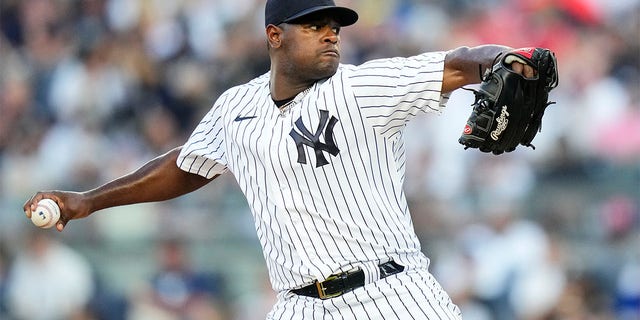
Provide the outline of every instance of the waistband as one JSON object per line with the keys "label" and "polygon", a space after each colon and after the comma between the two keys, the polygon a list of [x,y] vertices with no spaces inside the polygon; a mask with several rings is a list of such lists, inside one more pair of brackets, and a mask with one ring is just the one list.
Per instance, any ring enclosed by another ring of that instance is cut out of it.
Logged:
{"label": "waistband", "polygon": [[[291,290],[293,293],[310,297],[324,299],[334,298],[365,285],[365,275],[363,269],[356,269],[357,270],[332,275],[322,282],[317,281],[307,286],[297,289]],[[404,270],[404,266],[398,264],[392,260],[378,265],[380,275],[380,279],[402,272]]]}

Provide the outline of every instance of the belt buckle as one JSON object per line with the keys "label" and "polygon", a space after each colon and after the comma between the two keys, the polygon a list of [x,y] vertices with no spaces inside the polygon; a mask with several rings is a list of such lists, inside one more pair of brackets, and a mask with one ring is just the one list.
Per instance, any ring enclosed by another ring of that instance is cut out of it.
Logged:
{"label": "belt buckle", "polygon": [[322,282],[316,281],[316,287],[318,294],[319,298],[323,300],[332,298],[337,297],[341,295],[346,292],[343,290],[339,291],[335,293],[331,293],[327,294],[326,289],[323,284],[325,282],[334,280],[339,279],[343,279],[343,281],[345,276],[346,278],[346,273],[343,273],[339,275],[332,275],[328,277]]}

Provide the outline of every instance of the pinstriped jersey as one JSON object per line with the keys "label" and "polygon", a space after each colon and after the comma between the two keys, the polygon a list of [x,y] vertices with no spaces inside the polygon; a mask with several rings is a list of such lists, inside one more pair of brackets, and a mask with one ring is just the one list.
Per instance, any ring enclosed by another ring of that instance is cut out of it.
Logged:
{"label": "pinstriped jersey", "polygon": [[184,145],[176,164],[183,170],[208,177],[230,171],[235,177],[251,209],[273,287],[277,291],[299,287],[317,280],[322,281],[332,274],[358,267],[375,272],[376,268],[365,268],[392,259],[410,268],[429,265],[428,258],[422,253],[412,222],[403,190],[405,163],[403,131],[408,120],[423,112],[441,112],[449,96],[441,94],[445,52],[433,52],[412,57],[373,60],[357,66],[341,64],[333,77],[316,82],[313,86],[297,95],[290,105],[281,110],[274,105],[269,88],[270,73],[265,74],[245,84],[229,89],[220,96]]}

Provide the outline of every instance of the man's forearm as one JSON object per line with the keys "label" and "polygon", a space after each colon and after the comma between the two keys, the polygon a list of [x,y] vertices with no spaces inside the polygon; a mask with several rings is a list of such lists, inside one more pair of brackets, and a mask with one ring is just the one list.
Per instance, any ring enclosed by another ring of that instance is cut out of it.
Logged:
{"label": "man's forearm", "polygon": [[512,49],[509,47],[498,45],[485,45],[474,47],[460,47],[449,52],[445,59],[445,67],[442,92],[450,92],[467,85],[481,82],[481,75],[486,69],[492,67],[493,60],[501,53]]}
{"label": "man's forearm", "polygon": [[138,203],[169,200],[188,193],[200,188],[215,178],[210,179],[186,172],[177,167],[176,160],[181,148],[176,148],[150,161],[135,171],[83,194],[91,200],[90,212],[94,212],[105,208]]}

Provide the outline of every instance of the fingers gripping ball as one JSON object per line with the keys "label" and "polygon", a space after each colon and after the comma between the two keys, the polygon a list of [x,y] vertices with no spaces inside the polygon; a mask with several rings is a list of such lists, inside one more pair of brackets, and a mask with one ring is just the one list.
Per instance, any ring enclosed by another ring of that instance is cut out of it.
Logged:
{"label": "fingers gripping ball", "polygon": [[31,219],[33,224],[41,228],[46,229],[50,228],[56,225],[60,218],[60,209],[55,201],[48,199],[44,199],[39,201],[36,210],[32,212]]}

